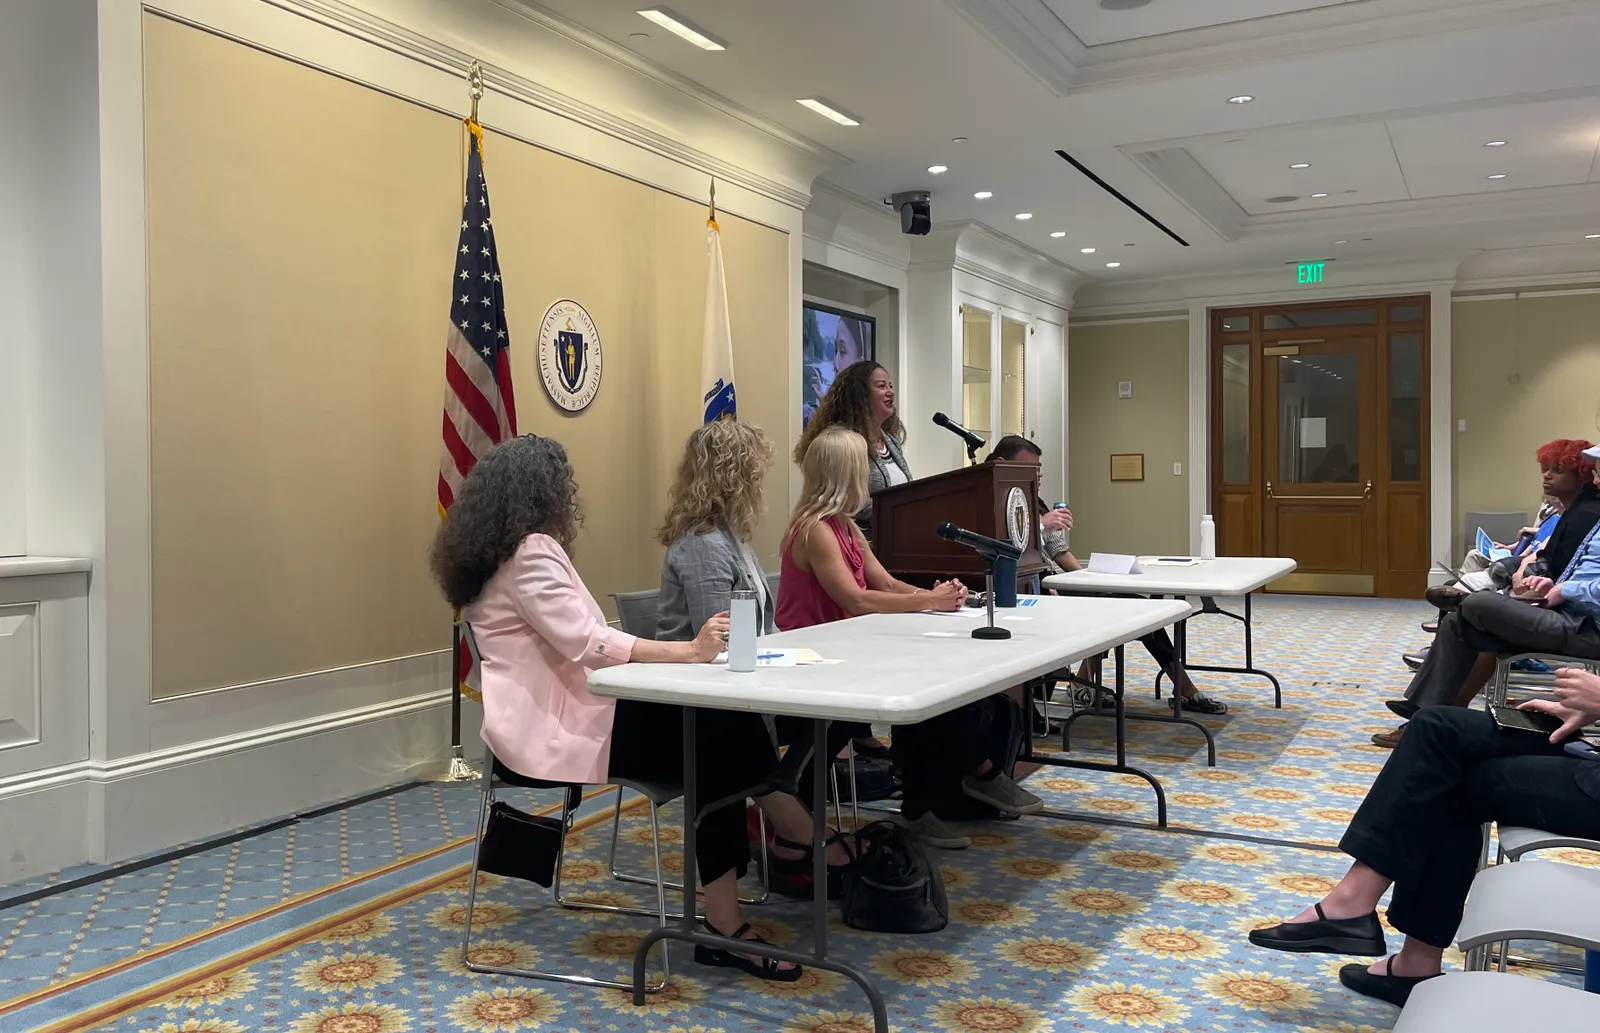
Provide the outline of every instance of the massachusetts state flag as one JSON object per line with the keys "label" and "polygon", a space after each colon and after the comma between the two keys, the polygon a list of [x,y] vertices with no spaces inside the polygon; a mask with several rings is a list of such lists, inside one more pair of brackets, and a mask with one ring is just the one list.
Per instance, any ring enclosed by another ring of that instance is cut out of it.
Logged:
{"label": "massachusetts state flag", "polygon": [[714,219],[708,219],[707,226],[709,260],[701,375],[705,423],[720,419],[737,419],[731,334],[719,227]]}

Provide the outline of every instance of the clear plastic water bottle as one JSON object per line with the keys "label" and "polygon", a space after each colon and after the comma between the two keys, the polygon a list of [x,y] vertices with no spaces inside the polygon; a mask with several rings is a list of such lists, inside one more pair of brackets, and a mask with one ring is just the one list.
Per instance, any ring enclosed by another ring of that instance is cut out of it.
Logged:
{"label": "clear plastic water bottle", "polygon": [[751,672],[756,670],[758,625],[757,620],[757,601],[755,592],[741,589],[731,592],[729,609],[728,670],[735,672]]}

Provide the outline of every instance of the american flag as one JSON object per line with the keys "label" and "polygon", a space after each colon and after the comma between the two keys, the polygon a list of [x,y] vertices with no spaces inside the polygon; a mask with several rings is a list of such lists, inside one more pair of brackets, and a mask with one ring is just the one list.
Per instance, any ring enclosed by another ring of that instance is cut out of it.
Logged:
{"label": "american flag", "polygon": [[468,123],[471,137],[454,277],[446,359],[446,386],[443,411],[443,446],[438,487],[438,506],[442,518],[476,461],[494,445],[517,434],[502,284],[482,162],[482,129],[475,123]]}
{"label": "american flag", "polygon": [[[445,367],[446,383],[443,411],[443,443],[436,501],[443,520],[462,483],[479,458],[496,444],[516,435],[516,420],[502,284],[482,163],[482,128],[469,120],[470,146],[454,275]],[[456,676],[462,691],[471,698],[479,698],[474,679],[474,662],[469,649],[461,648]]]}

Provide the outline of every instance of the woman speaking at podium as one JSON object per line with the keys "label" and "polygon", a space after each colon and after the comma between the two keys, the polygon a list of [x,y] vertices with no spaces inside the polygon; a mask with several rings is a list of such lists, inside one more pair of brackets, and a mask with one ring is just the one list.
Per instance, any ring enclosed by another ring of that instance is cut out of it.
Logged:
{"label": "woman speaking at podium", "polygon": [[868,446],[868,498],[853,515],[854,522],[872,539],[872,505],[870,496],[885,488],[906,483],[913,479],[902,449],[905,431],[895,408],[895,390],[887,371],[878,363],[868,360],[854,363],[839,372],[804,431],[794,453],[795,464],[804,468],[806,454],[813,440],[827,427],[840,426],[862,435]]}

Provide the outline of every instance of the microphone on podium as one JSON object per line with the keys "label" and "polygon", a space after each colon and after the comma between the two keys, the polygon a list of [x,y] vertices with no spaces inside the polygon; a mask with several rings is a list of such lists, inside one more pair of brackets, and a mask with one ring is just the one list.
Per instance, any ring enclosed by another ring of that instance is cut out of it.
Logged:
{"label": "microphone on podium", "polygon": [[938,537],[971,548],[987,559],[999,557],[1014,559],[1020,558],[1021,552],[1014,544],[978,534],[959,527],[953,523],[946,521],[939,524],[936,529]]}
{"label": "microphone on podium", "polygon": [[966,445],[969,458],[976,463],[976,452],[985,446],[985,439],[952,420],[942,412],[935,412],[932,417],[932,422],[936,425],[948,430],[960,437]]}

